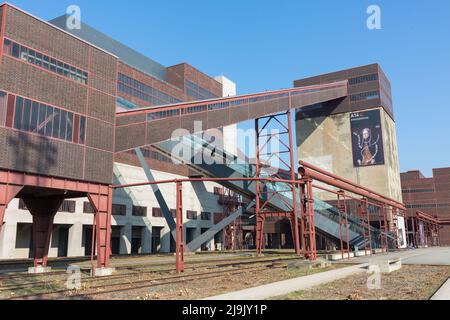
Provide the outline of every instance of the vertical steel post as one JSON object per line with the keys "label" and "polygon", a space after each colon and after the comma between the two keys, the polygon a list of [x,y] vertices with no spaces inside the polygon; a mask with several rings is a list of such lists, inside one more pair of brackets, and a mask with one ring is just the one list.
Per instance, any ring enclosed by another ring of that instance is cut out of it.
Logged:
{"label": "vertical steel post", "polygon": [[[262,253],[263,239],[262,241],[263,235],[263,227],[264,221],[261,215],[260,209],[261,203],[261,198],[260,181],[256,180],[255,183],[255,205],[256,227],[256,254],[259,255]],[[260,165],[259,128],[259,119],[255,119],[255,171],[256,169],[255,176],[257,178],[259,178],[261,169]]]}
{"label": "vertical steel post", "polygon": [[343,238],[342,227],[343,221],[342,216],[341,197],[342,191],[339,191],[337,195],[337,204],[339,219],[339,228],[340,244],[341,258],[344,259],[344,253]]}
{"label": "vertical steel post", "polygon": [[371,256],[373,253],[372,240],[371,233],[370,216],[370,211],[367,197],[365,200],[365,208],[367,217],[368,235],[369,244],[370,254]]}
{"label": "vertical steel post", "polygon": [[306,248],[306,257],[313,261],[317,259],[316,240],[315,230],[314,211],[314,201],[313,194],[312,179],[306,179],[307,206],[306,211],[306,218],[305,229],[306,243],[307,241]]}
{"label": "vertical steel post", "polygon": [[182,183],[178,181],[176,183],[176,270],[178,274],[184,271],[184,254],[183,231],[183,218],[182,187]]}
{"label": "vertical steel post", "polygon": [[293,220],[294,228],[294,245],[296,254],[300,256],[300,243],[299,238],[298,219],[298,215],[297,192],[297,187],[295,182],[296,178],[296,171],[294,157],[294,145],[293,140],[292,123],[291,125],[292,120],[291,109],[289,109],[287,113],[288,128],[289,142],[289,146],[291,169],[292,190],[293,208],[293,218],[291,221]]}

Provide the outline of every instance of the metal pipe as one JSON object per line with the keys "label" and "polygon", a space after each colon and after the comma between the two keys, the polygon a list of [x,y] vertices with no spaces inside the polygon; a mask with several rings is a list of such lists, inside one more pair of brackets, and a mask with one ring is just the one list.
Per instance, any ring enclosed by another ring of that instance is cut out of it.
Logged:
{"label": "metal pipe", "polygon": [[[333,179],[326,179],[329,181],[337,180],[343,183],[349,187],[354,187],[350,189],[356,190],[362,190],[371,195],[367,197],[372,199],[379,198],[384,199],[384,201],[379,201],[385,203],[387,202],[392,203],[391,205],[405,211],[405,208],[403,204],[393,199],[387,197],[375,191],[369,189],[363,186],[357,184],[351,181],[333,174],[313,165],[306,162],[300,160],[299,162],[300,166],[304,169],[311,169],[307,172],[313,171],[326,176]],[[354,192],[358,194],[358,192]],[[298,169],[301,170],[302,168]],[[346,191],[352,191],[348,190]]]}
{"label": "metal pipe", "polygon": [[403,210],[406,208],[402,205],[399,205],[396,201],[382,197],[375,193],[368,191],[364,188],[355,184],[346,182],[316,171],[305,167],[300,167],[299,171],[302,177],[309,177],[313,179],[336,187],[361,196],[372,199],[377,201],[399,209]]}

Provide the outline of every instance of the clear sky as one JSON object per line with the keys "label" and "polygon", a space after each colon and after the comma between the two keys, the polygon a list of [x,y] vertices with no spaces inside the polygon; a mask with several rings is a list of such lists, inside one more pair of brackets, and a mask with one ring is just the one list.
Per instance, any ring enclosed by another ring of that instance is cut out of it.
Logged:
{"label": "clear sky", "polygon": [[[290,87],[294,79],[376,62],[380,64],[392,83],[401,170],[421,169],[425,175],[431,175],[431,168],[450,166],[450,0],[421,1],[401,0],[315,0],[275,1],[253,0],[128,1],[76,0],[13,0],[8,1],[46,20],[64,14],[68,5],[75,4],[82,8],[82,21],[145,54],[164,65],[171,65],[186,61],[210,75],[223,74],[237,82],[239,94]],[[373,3],[381,7],[382,30],[369,30],[366,26],[366,8]]]}

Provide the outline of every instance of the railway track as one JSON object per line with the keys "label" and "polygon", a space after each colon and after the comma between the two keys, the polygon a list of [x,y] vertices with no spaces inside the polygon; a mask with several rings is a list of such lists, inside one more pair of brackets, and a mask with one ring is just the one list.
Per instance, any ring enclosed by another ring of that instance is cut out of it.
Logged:
{"label": "railway track", "polygon": [[[280,263],[292,260],[298,260],[298,258],[286,258],[279,257],[275,258],[251,259],[241,259],[234,261],[230,261],[230,259],[226,259],[197,263],[186,266],[185,270],[193,272],[190,274],[186,274],[155,278],[137,281],[133,281],[132,286],[128,290],[135,288],[140,289],[135,284],[143,284],[143,287],[148,287],[180,282],[176,279],[182,279],[182,281],[191,281],[210,276],[212,277],[220,275],[224,272],[245,272],[254,267],[254,265],[263,264],[265,269],[275,263]],[[136,276],[140,278],[154,274],[158,274],[168,272],[173,272],[173,268],[169,269],[155,269],[155,266],[141,268],[135,267],[129,272],[100,278],[96,278],[85,276],[82,279],[84,285],[89,284],[89,290],[94,289],[99,290],[102,288],[110,286],[123,286]],[[0,293],[15,292],[13,291],[41,288],[50,288],[67,279],[58,277],[56,278],[18,284],[13,284],[0,287]],[[64,289],[60,290],[51,290],[50,292],[43,292],[14,296],[9,299],[44,299],[55,294],[60,295],[66,295],[71,298],[86,295],[82,294],[72,296],[73,290]],[[121,281],[117,283],[101,284],[107,281]],[[210,270],[215,269],[218,270],[205,272],[201,270]],[[130,267],[122,268],[129,271]],[[65,277],[66,273],[59,273],[58,276],[64,274]],[[95,284],[100,283],[100,285]],[[96,293],[91,294],[96,295]]]}

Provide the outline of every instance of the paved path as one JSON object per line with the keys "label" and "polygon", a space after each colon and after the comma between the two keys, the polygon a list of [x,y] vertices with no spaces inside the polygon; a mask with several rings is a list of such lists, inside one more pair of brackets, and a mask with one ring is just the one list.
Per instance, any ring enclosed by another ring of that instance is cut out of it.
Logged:
{"label": "paved path", "polygon": [[308,289],[315,286],[344,278],[359,273],[366,272],[365,264],[358,265],[329,271],[321,272],[311,275],[282,281],[256,287],[220,295],[207,298],[203,300],[260,300],[287,294],[296,291]]}
{"label": "paved path", "polygon": [[431,300],[450,300],[450,279],[448,279],[441,287],[431,298]]}

